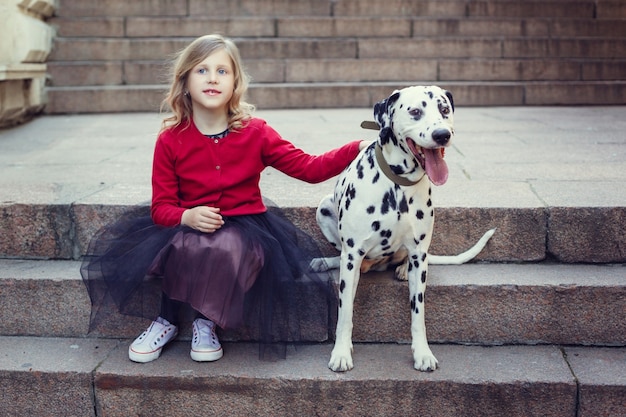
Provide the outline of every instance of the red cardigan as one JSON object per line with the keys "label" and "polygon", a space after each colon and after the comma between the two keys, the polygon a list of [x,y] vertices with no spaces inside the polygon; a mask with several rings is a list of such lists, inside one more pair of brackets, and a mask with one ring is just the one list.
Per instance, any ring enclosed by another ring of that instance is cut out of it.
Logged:
{"label": "red cardigan", "polygon": [[265,167],[271,166],[294,178],[311,183],[321,182],[339,174],[357,155],[360,141],[354,141],[318,156],[309,155],[284,139],[262,119],[254,118],[239,132],[231,132],[224,138],[216,140],[207,138],[191,123],[185,130],[181,127],[167,129],[159,135],[154,152],[152,183],[153,190],[151,214],[155,224],[170,227],[179,225],[184,210],[198,206],[219,207],[222,215],[231,216],[262,213],[267,210],[263,203],[259,186],[260,175]]}

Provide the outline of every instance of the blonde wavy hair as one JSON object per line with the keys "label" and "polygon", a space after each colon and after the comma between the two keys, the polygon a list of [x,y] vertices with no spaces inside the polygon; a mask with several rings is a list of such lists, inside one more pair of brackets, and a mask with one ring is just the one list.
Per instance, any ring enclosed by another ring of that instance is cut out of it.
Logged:
{"label": "blonde wavy hair", "polygon": [[232,61],[235,80],[233,94],[229,104],[229,119],[228,128],[232,131],[236,131],[244,127],[246,123],[251,117],[255,107],[244,100],[249,84],[250,78],[244,69],[238,48],[233,41],[218,34],[212,34],[199,37],[182,50],[177,53],[171,67],[171,86],[161,105],[162,112],[169,108],[173,114],[163,120],[161,130],[179,126],[186,122],[188,126],[192,118],[192,107],[191,98],[185,94],[188,76],[192,69],[213,53],[219,50],[226,50]]}

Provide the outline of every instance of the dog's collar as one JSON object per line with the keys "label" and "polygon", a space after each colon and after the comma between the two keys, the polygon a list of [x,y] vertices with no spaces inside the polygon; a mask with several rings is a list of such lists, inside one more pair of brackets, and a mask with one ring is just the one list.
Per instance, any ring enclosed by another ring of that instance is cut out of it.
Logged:
{"label": "dog's collar", "polygon": [[402,177],[394,173],[389,165],[384,158],[382,153],[382,149],[380,145],[376,142],[375,149],[375,156],[378,164],[385,175],[393,182],[398,185],[403,186],[412,186],[417,184],[424,178],[425,174],[422,177],[415,181],[412,181],[404,177]]}

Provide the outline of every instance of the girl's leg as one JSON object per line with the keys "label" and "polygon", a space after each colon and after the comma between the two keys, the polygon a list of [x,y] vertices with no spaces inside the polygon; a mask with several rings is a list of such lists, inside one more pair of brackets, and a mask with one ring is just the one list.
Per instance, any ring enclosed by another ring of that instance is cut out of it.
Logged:
{"label": "girl's leg", "polygon": [[178,326],[179,318],[179,314],[180,310],[184,303],[176,300],[171,299],[165,292],[162,292],[161,301],[161,305],[160,316],[172,324]]}
{"label": "girl's leg", "polygon": [[175,324],[178,320],[178,314],[182,303],[171,299],[164,293],[162,293],[161,308],[161,315],[154,321],[150,325],[142,334],[133,341],[129,347],[129,358],[131,361],[143,363],[155,360],[160,356],[163,346],[176,337],[178,333],[178,328]]}

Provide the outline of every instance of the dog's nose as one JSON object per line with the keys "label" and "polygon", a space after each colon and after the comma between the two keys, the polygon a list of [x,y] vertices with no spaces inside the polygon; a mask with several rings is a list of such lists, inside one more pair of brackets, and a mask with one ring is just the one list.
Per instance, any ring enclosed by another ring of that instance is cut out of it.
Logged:
{"label": "dog's nose", "polygon": [[432,134],[432,138],[437,144],[442,145],[446,145],[449,141],[451,137],[451,132],[447,129],[435,129]]}

